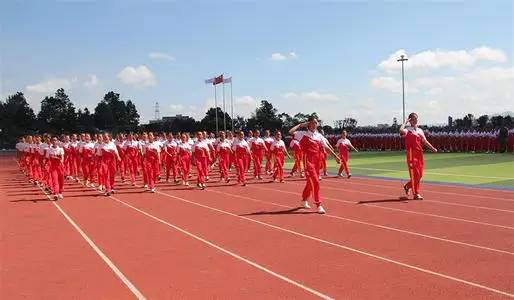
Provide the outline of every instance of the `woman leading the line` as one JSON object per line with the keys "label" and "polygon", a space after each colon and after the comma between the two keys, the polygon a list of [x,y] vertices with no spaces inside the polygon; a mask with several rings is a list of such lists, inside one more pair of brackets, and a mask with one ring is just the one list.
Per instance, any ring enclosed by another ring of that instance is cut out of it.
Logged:
{"label": "woman leading the line", "polygon": [[341,138],[337,141],[336,146],[339,150],[340,159],[341,161],[341,165],[338,172],[338,176],[341,177],[342,175],[343,170],[344,170],[346,174],[348,179],[351,178],[351,174],[348,167],[349,153],[350,149],[352,149],[357,152],[359,151],[355,148],[347,137],[347,133],[344,129],[341,134]]}
{"label": "woman leading the line", "polygon": [[[337,163],[340,163],[339,158],[329,146],[324,138],[317,130],[318,122],[315,117],[311,116],[307,122],[299,124],[290,129],[289,133],[299,142],[301,149],[305,156],[304,161],[304,167],[306,179],[306,185],[302,194],[302,205],[305,209],[310,207],[307,201],[312,194],[315,203],[318,208],[318,213],[324,214],[325,210],[322,206],[319,191],[320,187],[319,182],[319,178],[320,164],[321,164],[319,152],[321,147],[325,148],[330,153],[334,156]],[[301,128],[306,128],[306,131],[297,131]]]}
{"label": "woman leading the line", "polygon": [[418,115],[415,113],[411,113],[405,123],[401,125],[399,131],[401,136],[405,138],[405,144],[407,155],[407,161],[410,178],[410,181],[403,186],[407,196],[412,189],[412,192],[415,200],[422,200],[423,198],[420,193],[420,182],[423,175],[424,168],[423,145],[427,146],[432,152],[437,152],[437,149],[430,144],[427,140],[422,129],[418,128]]}

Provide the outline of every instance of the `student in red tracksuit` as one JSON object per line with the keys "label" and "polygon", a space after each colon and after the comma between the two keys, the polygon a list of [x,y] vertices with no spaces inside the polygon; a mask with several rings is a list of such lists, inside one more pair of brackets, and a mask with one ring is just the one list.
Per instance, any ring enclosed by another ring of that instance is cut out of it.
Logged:
{"label": "student in red tracksuit", "polygon": [[268,149],[265,154],[266,160],[265,171],[268,175],[272,174],[273,165],[272,164],[272,153],[270,150],[271,145],[275,142],[275,140],[271,135],[269,130],[266,130],[265,133],[264,139],[263,139],[266,146],[266,149]]}
{"label": "student in red tracksuit", "polygon": [[223,130],[220,134],[220,138],[216,149],[219,156],[220,181],[225,180],[226,184],[230,182],[229,175],[229,166],[230,158],[233,152],[231,143],[225,138],[225,133]]}
{"label": "student in red tracksuit", "polygon": [[116,166],[121,178],[121,182],[125,182],[126,169],[126,165],[125,152],[123,145],[124,145],[124,138],[123,134],[118,134],[115,143],[118,153],[121,159],[120,161],[117,161]]}
{"label": "student in red tracksuit", "polygon": [[189,138],[186,133],[182,133],[180,137],[180,142],[178,146],[178,158],[179,166],[181,170],[182,178],[182,184],[186,186],[190,186],[188,181],[190,173],[191,161],[192,148],[189,142]]}
{"label": "student in red tracksuit", "polygon": [[[251,151],[246,157],[246,165],[245,163],[246,169],[246,173],[247,171],[248,173],[251,166],[252,158]],[[246,140],[251,150],[251,145],[254,139],[253,134],[253,133],[250,129],[247,134],[247,136]]]}
{"label": "student in red tracksuit", "polygon": [[252,153],[253,164],[254,170],[253,169],[254,177],[255,178],[261,180],[262,180],[261,174],[262,172],[262,161],[265,153],[269,150],[266,146],[264,141],[260,136],[260,132],[259,130],[255,130],[253,139],[252,140],[250,144],[251,153]]}
{"label": "student in red tracksuit", "polygon": [[117,148],[113,141],[112,142],[111,137],[107,132],[103,136],[103,143],[101,147],[101,164],[102,172],[104,177],[105,191],[105,196],[110,196],[116,190],[114,190],[116,171],[116,165],[121,159],[118,153]]}
{"label": "student in red tracksuit", "polygon": [[161,149],[161,144],[155,140],[153,133],[150,132],[148,135],[148,143],[145,144],[144,151],[144,166],[147,179],[148,188],[153,194],[155,191],[155,185],[157,180],[158,172],[160,168],[161,162],[161,157],[160,153]]}
{"label": "student in red tracksuit", "polygon": [[192,159],[195,163],[197,168],[197,186],[201,189],[206,189],[205,181],[208,174],[208,171],[210,159],[210,152],[208,142],[205,140],[203,132],[198,132],[196,136],[197,140],[193,146],[192,149],[193,156]]}
{"label": "student in red tracksuit", "polygon": [[293,176],[297,171],[299,172],[301,177],[303,177],[304,176],[301,163],[302,162],[303,154],[300,145],[299,141],[293,138],[290,143],[289,147],[290,147],[294,154],[294,165],[291,171],[290,175]]}
{"label": "student in red tracksuit", "polygon": [[[407,155],[407,161],[410,178],[410,181],[403,187],[407,195],[411,189],[415,200],[422,200],[423,198],[420,193],[420,184],[424,169],[423,145],[427,146],[432,152],[437,152],[437,149],[432,146],[427,140],[422,129],[417,127],[418,121],[418,115],[415,113],[411,113],[405,123],[400,126],[400,135],[404,137]],[[410,126],[406,125],[410,124]]]}
{"label": "student in red tracksuit", "polygon": [[71,147],[70,143],[70,139],[68,135],[64,135],[63,138],[63,142],[61,145],[64,151],[64,168],[65,178],[69,178],[71,173],[72,152],[73,150]]}
{"label": "student in red tracksuit", "polygon": [[85,134],[85,141],[81,145],[79,149],[79,153],[81,156],[81,164],[83,177],[86,186],[94,186],[94,178],[96,173],[95,162],[95,144],[91,140],[90,134]]}
{"label": "student in red tracksuit", "polygon": [[[229,172],[235,164],[235,153],[236,152],[232,151],[230,156],[230,160],[228,166]],[[232,144],[234,140],[233,134],[230,130],[227,134],[227,138],[226,138],[229,143],[230,143],[232,149]]]}
{"label": "student in red tracksuit", "polygon": [[125,157],[127,168],[128,169],[132,186],[136,186],[136,175],[138,174],[139,158],[141,151],[141,146],[139,142],[134,139],[134,135],[130,132],[127,136],[127,140],[123,143],[123,148],[125,152]]}
{"label": "student in red tracksuit", "polygon": [[247,159],[248,156],[251,155],[250,148],[247,141],[246,141],[244,136],[244,132],[240,132],[238,138],[234,140],[232,145],[232,149],[235,153],[237,172],[238,178],[238,182],[244,186],[246,186],[246,173],[248,160]]}
{"label": "student in red tracksuit", "polygon": [[273,180],[275,181],[279,180],[282,184],[284,181],[284,158],[286,154],[290,158],[291,158],[288,152],[284,142],[280,131],[275,132],[275,139],[269,148],[269,152],[272,153],[272,158],[274,162],[274,166],[273,167],[274,171],[273,176]]}
{"label": "student in red tracksuit", "polygon": [[163,149],[165,154],[166,181],[169,182],[170,174],[172,175],[175,183],[179,182],[177,178],[177,153],[178,143],[174,139],[173,135],[169,132],[168,138],[164,145]]}
{"label": "student in red tracksuit", "polygon": [[58,145],[60,141],[54,136],[51,140],[51,146],[46,151],[46,156],[48,160],[49,168],[49,175],[51,179],[49,181],[51,184],[50,189],[52,193],[55,200],[59,199],[63,199],[64,181],[64,150]]}
{"label": "student in red tracksuit", "polygon": [[349,150],[352,149],[357,152],[359,151],[355,148],[347,137],[347,133],[344,129],[341,134],[341,138],[337,141],[336,146],[339,150],[339,155],[341,163],[341,165],[338,172],[338,176],[341,177],[342,175],[343,170],[344,170],[346,174],[348,179],[351,178],[351,174],[348,167],[349,154]]}
{"label": "student in red tracksuit", "polygon": [[71,135],[71,140],[69,146],[71,150],[70,152],[71,156],[70,161],[70,178],[73,180],[79,180],[78,175],[78,155],[79,157],[78,148],[78,143],[76,134]]}
{"label": "student in red tracksuit", "polygon": [[[304,208],[310,208],[307,200],[312,195],[318,208],[318,213],[324,214],[325,210],[322,206],[319,191],[320,187],[319,183],[320,157],[320,148],[323,147],[329,151],[335,158],[337,163],[339,163],[339,159],[330,146],[326,144],[326,140],[317,130],[318,123],[317,119],[312,116],[308,118],[308,122],[299,124],[293,127],[289,132],[300,144],[301,149],[305,157],[304,166],[305,168],[306,184],[302,194],[302,204]],[[305,131],[297,131],[298,129],[303,127],[308,129]]]}

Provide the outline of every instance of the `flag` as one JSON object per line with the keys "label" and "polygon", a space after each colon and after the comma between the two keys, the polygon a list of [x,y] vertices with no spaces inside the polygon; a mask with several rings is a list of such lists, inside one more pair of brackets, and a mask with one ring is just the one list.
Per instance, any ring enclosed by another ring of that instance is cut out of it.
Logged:
{"label": "flag", "polygon": [[215,85],[219,84],[223,82],[223,74],[219,76],[214,78],[213,85]]}
{"label": "flag", "polygon": [[232,77],[228,77],[230,78],[226,78],[222,81],[225,83],[232,83]]}
{"label": "flag", "polygon": [[214,83],[214,79],[216,78],[210,78],[206,80],[205,79],[205,84],[213,84]]}

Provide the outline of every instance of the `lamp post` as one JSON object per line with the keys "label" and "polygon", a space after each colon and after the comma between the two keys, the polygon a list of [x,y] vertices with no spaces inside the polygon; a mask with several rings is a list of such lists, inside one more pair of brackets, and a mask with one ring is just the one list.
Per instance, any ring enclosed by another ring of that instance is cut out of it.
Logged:
{"label": "lamp post", "polygon": [[402,70],[402,91],[403,109],[403,121],[407,120],[406,119],[405,112],[405,93],[404,74],[404,62],[408,60],[405,56],[406,55],[401,55],[399,59],[397,61],[401,62]]}

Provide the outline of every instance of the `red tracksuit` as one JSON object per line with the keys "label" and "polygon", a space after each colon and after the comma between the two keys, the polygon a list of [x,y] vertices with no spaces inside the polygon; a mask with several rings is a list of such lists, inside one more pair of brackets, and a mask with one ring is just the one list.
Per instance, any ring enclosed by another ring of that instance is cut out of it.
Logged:
{"label": "red tracksuit", "polygon": [[290,141],[290,147],[294,152],[294,165],[291,171],[291,175],[298,171],[301,175],[302,174],[302,170],[301,163],[303,155],[300,145],[299,141],[298,141],[294,139]]}
{"label": "red tracksuit", "polygon": [[222,141],[224,142],[219,142],[217,146],[217,151],[219,155],[219,162],[220,176],[222,180],[224,179],[228,179],[229,177],[228,173],[229,167],[230,158],[232,153],[231,148],[231,143],[226,140]]}
{"label": "red tracksuit", "polygon": [[140,143],[137,141],[133,140],[131,141],[127,140],[123,145],[123,146],[125,153],[125,159],[130,176],[132,185],[133,184],[135,184],[136,180],[136,176],[138,172],[139,158],[140,160],[139,154],[140,156]]}
{"label": "red tracksuit", "polygon": [[320,187],[319,183],[320,157],[320,148],[325,146],[325,141],[323,137],[319,132],[303,131],[296,132],[294,137],[300,144],[301,149],[304,154],[304,164],[306,180],[306,185],[303,191],[302,196],[304,201],[308,199],[312,195],[317,206],[321,206],[320,192],[319,194]]}
{"label": "red tracksuit", "polygon": [[116,161],[116,166],[119,173],[122,181],[126,180],[125,179],[126,172],[126,168],[125,151],[123,147],[123,142],[116,141],[115,144],[119,155],[121,159],[120,161]]}
{"label": "red tracksuit", "polygon": [[260,177],[262,172],[262,161],[266,150],[264,141],[260,138],[254,138],[251,144],[251,149],[253,161],[254,170],[253,171],[254,177]]}
{"label": "red tracksuit", "polygon": [[424,164],[423,149],[422,142],[426,139],[423,131],[419,128],[408,127],[402,135],[406,136],[405,137],[405,141],[407,156],[407,161],[410,178],[410,180],[407,184],[407,188],[412,189],[414,194],[419,194],[420,188],[420,182],[423,175],[424,168]]}
{"label": "red tracksuit", "polygon": [[246,173],[248,160],[247,159],[249,150],[249,146],[247,142],[244,140],[240,140],[236,139],[233,144],[233,151],[235,152],[237,172],[238,174],[238,183],[246,183]]}
{"label": "red tracksuit", "polygon": [[167,141],[164,146],[167,152],[165,155],[166,177],[167,182],[168,181],[170,176],[170,172],[173,177],[174,180],[176,180],[177,174],[177,146],[178,146],[177,142],[173,141]]}
{"label": "red tracksuit", "polygon": [[80,146],[79,152],[82,156],[81,164],[83,176],[84,180],[87,180],[92,183],[94,182],[95,170],[96,170],[95,165],[95,154],[94,143],[90,142],[89,143],[85,143]]}
{"label": "red tracksuit", "polygon": [[275,159],[273,169],[274,169],[273,178],[273,179],[277,179],[277,178],[281,181],[283,181],[284,177],[284,167],[285,153],[287,150],[285,144],[282,140],[278,140],[280,141],[275,141],[269,148]]}
{"label": "red tracksuit", "polygon": [[148,188],[151,189],[155,188],[155,186],[160,167],[159,162],[160,150],[161,148],[159,143],[155,141],[145,145],[144,158],[144,166],[147,180]]}
{"label": "red tracksuit", "polygon": [[270,172],[272,171],[272,164],[271,160],[272,156],[272,152],[270,149],[271,145],[276,141],[273,138],[269,137],[268,137],[264,139],[264,142],[268,151],[265,152],[266,162],[265,168],[265,172],[269,173]]}
{"label": "red tracksuit", "polygon": [[209,154],[209,145],[204,139],[203,141],[199,141],[194,144],[193,149],[194,153],[194,157],[197,169],[197,184],[205,184],[205,179],[208,173],[209,161],[210,161]]}
{"label": "red tracksuit", "polygon": [[101,158],[101,166],[105,184],[106,192],[111,192],[114,188],[115,182],[116,168],[117,158],[116,154],[117,150],[116,145],[112,142],[108,142],[110,143],[103,144],[101,148],[102,153]]}
{"label": "red tracksuit", "polygon": [[339,169],[338,174],[342,174],[343,169],[348,176],[350,173],[348,166],[349,154],[349,147],[352,143],[347,139],[340,138],[337,142],[336,146],[338,147],[341,164],[340,168]]}
{"label": "red tracksuit", "polygon": [[182,174],[182,180],[184,181],[188,181],[189,176],[190,172],[191,158],[191,145],[186,142],[187,143],[180,143],[178,146],[178,159]]}
{"label": "red tracksuit", "polygon": [[50,188],[53,194],[62,194],[64,189],[64,166],[61,160],[61,156],[64,156],[64,152],[63,148],[59,147],[53,147],[53,146],[46,151],[46,155],[48,159],[49,171],[49,177]]}

